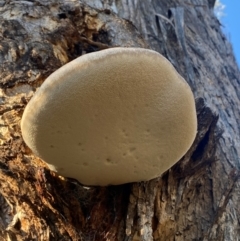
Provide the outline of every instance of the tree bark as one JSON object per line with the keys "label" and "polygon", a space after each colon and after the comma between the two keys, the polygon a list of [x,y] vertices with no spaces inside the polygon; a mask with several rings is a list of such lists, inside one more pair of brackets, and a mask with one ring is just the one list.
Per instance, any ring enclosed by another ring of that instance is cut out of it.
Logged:
{"label": "tree bark", "polygon": [[[0,162],[0,240],[119,240],[167,241],[196,240],[237,240],[240,235],[239,221],[240,209],[238,204],[240,200],[239,162],[240,146],[240,108],[240,73],[233,55],[232,47],[221,31],[221,25],[213,13],[214,1],[198,0],[135,1],[103,0],[59,1],[33,0],[31,1],[0,1]],[[167,57],[183,77],[187,80],[195,95],[198,119],[198,133],[196,139],[187,154],[174,166],[159,178],[146,182],[104,187],[85,187],[73,179],[60,177],[48,169],[44,162],[37,158],[23,142],[20,127],[21,116],[26,105],[36,90],[51,73],[66,63],[83,54],[117,46],[127,47],[131,46],[149,48],[157,51]]]}

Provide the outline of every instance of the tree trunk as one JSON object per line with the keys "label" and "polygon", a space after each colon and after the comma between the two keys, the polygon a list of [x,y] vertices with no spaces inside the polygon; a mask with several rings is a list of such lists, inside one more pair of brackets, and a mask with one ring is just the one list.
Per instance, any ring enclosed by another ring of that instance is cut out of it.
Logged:
{"label": "tree trunk", "polygon": [[[240,74],[230,45],[221,30],[221,25],[213,13],[214,0],[177,0],[153,1],[85,0],[77,1],[51,0],[33,0],[31,1],[0,1],[0,153],[0,240],[75,240],[140,240],[147,241],[156,240],[160,241],[201,240],[239,240],[240,232],[239,224],[240,206],[239,158],[240,154],[240,108]],[[166,56],[190,85],[196,98],[198,121],[198,133],[195,141],[186,155],[174,166],[159,178],[146,182],[104,187],[85,187],[73,179],[61,178],[47,168],[44,162],[37,158],[24,143],[21,135],[20,124],[22,113],[27,103],[48,75],[66,63],[83,54],[115,46],[140,47],[153,49]]]}

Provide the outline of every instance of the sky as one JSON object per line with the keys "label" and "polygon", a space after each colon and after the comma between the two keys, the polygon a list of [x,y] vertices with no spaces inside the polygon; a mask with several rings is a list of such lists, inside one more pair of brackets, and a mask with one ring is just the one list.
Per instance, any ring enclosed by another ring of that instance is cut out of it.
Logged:
{"label": "sky", "polygon": [[230,43],[232,43],[233,48],[236,59],[239,67],[240,67],[240,0],[218,0],[215,7],[215,12],[223,26],[223,28],[222,29]]}

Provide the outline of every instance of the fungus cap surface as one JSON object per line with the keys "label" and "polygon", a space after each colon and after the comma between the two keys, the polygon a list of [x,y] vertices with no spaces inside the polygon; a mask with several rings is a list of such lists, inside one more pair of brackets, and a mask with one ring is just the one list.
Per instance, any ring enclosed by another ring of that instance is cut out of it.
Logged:
{"label": "fungus cap surface", "polygon": [[140,48],[113,48],[84,55],[63,66],[48,77],[27,105],[22,118],[21,127],[24,140],[34,153],[46,162],[54,166],[60,175],[74,178],[86,185],[116,185],[131,182],[145,181],[159,176],[173,165],[187,152],[194,140],[197,129],[197,122],[194,98],[191,89],[184,79],[180,76],[166,58],[154,51]]}

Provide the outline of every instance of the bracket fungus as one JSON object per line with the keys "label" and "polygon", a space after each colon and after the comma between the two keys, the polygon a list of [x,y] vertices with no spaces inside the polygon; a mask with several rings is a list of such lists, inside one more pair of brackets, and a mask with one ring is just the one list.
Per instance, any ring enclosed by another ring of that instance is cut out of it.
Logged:
{"label": "bracket fungus", "polygon": [[197,121],[194,97],[188,84],[177,72],[167,59],[155,51],[138,48],[113,48],[84,55],[63,66],[48,77],[27,105],[22,118],[21,126],[23,139],[36,155],[55,168],[60,175],[77,179],[84,185],[116,185],[131,182],[136,182],[149,180],[159,176],[177,162],[185,154],[192,144],[195,138],[197,130]]}

